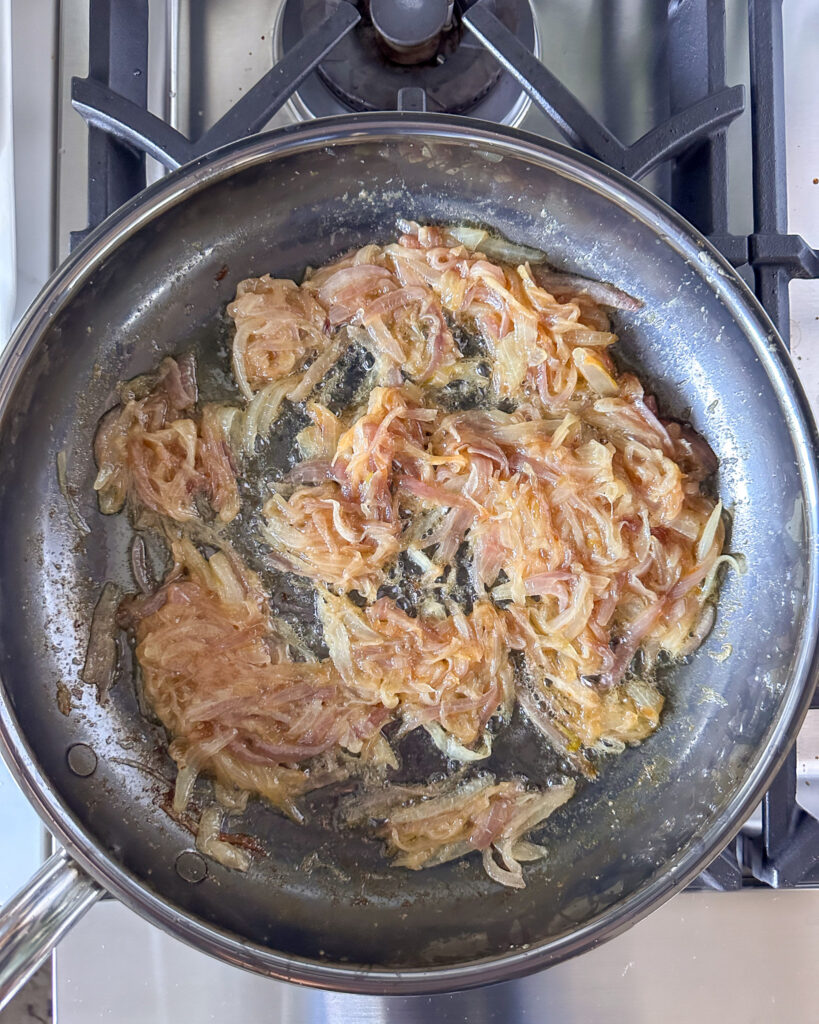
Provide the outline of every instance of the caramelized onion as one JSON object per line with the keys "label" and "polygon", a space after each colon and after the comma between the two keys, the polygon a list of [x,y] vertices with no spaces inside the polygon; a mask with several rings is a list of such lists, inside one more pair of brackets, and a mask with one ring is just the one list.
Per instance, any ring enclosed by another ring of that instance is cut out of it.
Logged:
{"label": "caramelized onion", "polygon": [[528,861],[545,855],[544,850],[522,840],[522,836],[540,825],[574,793],[574,782],[559,783],[539,791],[527,790],[519,780],[497,783],[491,774],[484,774],[467,781],[449,780],[417,790],[405,787],[387,788],[374,798],[350,801],[343,813],[347,822],[354,823],[371,818],[381,820],[374,831],[384,838],[394,864],[416,870],[440,864],[474,850],[482,850],[484,868],[489,876],[504,885],[519,888],[525,885],[517,854]]}
{"label": "caramelized onion", "polygon": [[196,841],[197,850],[226,867],[243,872],[247,871],[251,863],[249,854],[244,850],[220,839],[221,829],[221,822],[224,812],[218,805],[205,810],[202,814],[197,832]]}
{"label": "caramelized onion", "polygon": [[[174,807],[181,813],[199,773],[214,779],[219,806],[204,811],[196,844],[206,854],[243,871],[248,859],[220,833],[221,815],[256,793],[301,823],[303,794],[339,782],[362,785],[364,797],[342,817],[383,837],[393,865],[416,870],[479,851],[487,876],[508,887],[524,887],[523,864],[547,854],[526,836],[574,793],[573,781],[533,788],[524,780],[458,773],[419,788],[384,785],[386,773],[400,763],[391,743],[416,729],[451,762],[483,761],[517,705],[574,772],[593,779],[600,757],[644,741],[659,725],[664,699],[644,670],[659,656],[684,657],[702,641],[713,620],[712,591],[725,556],[722,506],[699,486],[717,468],[712,449],[687,425],[665,420],[634,374],[620,373],[608,349],[617,341],[605,307],[636,311],[642,303],[611,285],[530,265],[544,254],[491,237],[484,229],[405,223],[396,244],[364,246],[294,281],[264,277],[242,281],[227,311],[236,326],[231,361],[242,404],[199,404],[193,360],[184,355],[120,389],[122,403],[101,420],[95,443],[101,511],[117,512],[126,501],[137,522],[158,528],[171,548],[172,566],[158,589],[150,579],[141,538],[132,547],[132,568],[141,592],[120,603],[117,620],[133,632],[147,700],[172,738],[170,752],[179,767]],[[85,670],[104,694],[113,663],[103,635],[113,613],[100,609]],[[323,635],[309,637],[294,626],[289,594],[310,587]],[[291,457],[301,458],[281,479],[264,475],[271,447],[290,443],[293,418],[304,415]],[[356,398],[344,407],[336,386],[362,348],[367,373],[355,375]],[[226,540],[242,530],[241,546],[263,565],[270,592]]]}
{"label": "caramelized onion", "polygon": [[130,553],[131,567],[134,578],[142,594],[152,594],[156,589],[156,582],[152,579],[148,563],[147,551],[144,539],[140,534],[135,534],[131,544]]}
{"label": "caramelized onion", "polygon": [[114,583],[108,580],[103,588],[94,610],[85,662],[80,674],[83,681],[96,687],[98,700],[101,704],[105,702],[116,675],[118,659],[116,614],[120,603],[121,593],[120,588]]}

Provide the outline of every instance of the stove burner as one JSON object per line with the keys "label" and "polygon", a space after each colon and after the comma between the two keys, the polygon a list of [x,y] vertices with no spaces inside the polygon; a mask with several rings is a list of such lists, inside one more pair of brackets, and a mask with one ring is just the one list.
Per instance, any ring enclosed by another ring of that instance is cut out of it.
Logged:
{"label": "stove burner", "polygon": [[[352,111],[393,110],[399,107],[399,93],[404,89],[422,90],[426,98],[426,109],[434,112],[465,113],[503,123],[518,123],[530,102],[517,83],[459,20],[458,5],[446,0],[357,0],[362,20],[333,50],[300,87],[293,101],[300,116],[317,117]],[[306,32],[329,14],[333,0],[286,0],[282,10],[274,57],[279,58],[295,46]],[[531,50],[538,49],[534,21],[528,0],[505,0],[496,4],[496,16]]]}

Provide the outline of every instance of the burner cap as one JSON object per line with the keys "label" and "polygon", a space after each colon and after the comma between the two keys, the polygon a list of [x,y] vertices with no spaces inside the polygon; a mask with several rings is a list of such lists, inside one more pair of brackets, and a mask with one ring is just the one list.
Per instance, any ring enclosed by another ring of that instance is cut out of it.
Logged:
{"label": "burner cap", "polygon": [[[423,89],[427,110],[434,112],[469,113],[502,122],[525,106],[520,88],[476,38],[463,27],[448,0],[357,0],[362,20],[328,55],[299,88],[294,101],[310,116],[324,116],[346,111],[387,111],[397,109],[399,92],[405,89]],[[277,46],[285,54],[332,10],[332,0],[286,0],[281,13]],[[531,49],[537,48],[534,21],[528,0],[504,0],[495,4],[496,15]]]}
{"label": "burner cap", "polygon": [[376,34],[390,57],[399,63],[420,63],[433,57],[437,51],[440,38],[450,22],[450,12],[447,0],[371,0],[369,13]]}

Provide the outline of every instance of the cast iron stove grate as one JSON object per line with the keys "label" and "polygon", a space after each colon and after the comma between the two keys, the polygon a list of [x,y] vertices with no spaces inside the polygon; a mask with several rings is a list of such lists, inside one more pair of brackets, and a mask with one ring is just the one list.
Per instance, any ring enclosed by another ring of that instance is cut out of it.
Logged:
{"label": "cast iron stove grate", "polygon": [[[668,5],[668,73],[664,84],[667,118],[631,145],[626,145],[583,107],[573,94],[534,56],[524,14],[517,22],[494,0],[445,4],[447,18],[455,18],[471,47],[482,44],[489,71],[486,88],[476,90],[472,99],[461,91],[450,105],[469,115],[499,86],[512,80],[538,105],[571,145],[638,179],[664,164],[671,204],[710,239],[734,266],[753,276],[756,293],[787,343],[789,336],[789,281],[794,278],[819,278],[819,253],[787,228],[782,0],[748,0],[750,64],[754,232],[740,237],[728,231],[728,184],[725,129],[746,107],[743,87],[726,87],[725,0],[676,0]],[[331,54],[338,46],[356,52],[356,32],[372,31],[370,2],[319,4],[326,16],[307,31],[301,30],[276,65],[203,136],[192,141],[147,110],[148,0],[91,0],[89,75],[72,83],[72,103],[89,124],[88,229],[72,234],[72,245],[146,185],[145,153],[172,169],[226,143],[261,130],[298,90],[320,80],[343,100],[351,80],[333,78]],[[755,884],[783,887],[819,884],[819,822],[796,803],[796,754],[792,751],[762,802],[762,835],[735,838],[691,887],[727,890]],[[415,76],[409,87],[397,90],[392,109],[445,109],[433,72]],[[348,94],[350,109],[369,107]],[[434,63],[438,52],[434,47],[424,58]]]}

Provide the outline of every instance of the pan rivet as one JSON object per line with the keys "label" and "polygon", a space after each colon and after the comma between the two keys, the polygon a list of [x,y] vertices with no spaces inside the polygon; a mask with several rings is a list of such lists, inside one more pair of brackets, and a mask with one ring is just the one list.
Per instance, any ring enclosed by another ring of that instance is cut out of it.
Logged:
{"label": "pan rivet", "polygon": [[184,851],[177,858],[175,863],[176,871],[183,880],[193,884],[201,882],[207,876],[207,865],[203,857],[198,853],[191,851]]}
{"label": "pan rivet", "polygon": [[85,777],[92,775],[96,769],[98,763],[96,754],[91,747],[83,743],[78,743],[71,746],[67,752],[67,761],[70,769],[76,776]]}

